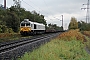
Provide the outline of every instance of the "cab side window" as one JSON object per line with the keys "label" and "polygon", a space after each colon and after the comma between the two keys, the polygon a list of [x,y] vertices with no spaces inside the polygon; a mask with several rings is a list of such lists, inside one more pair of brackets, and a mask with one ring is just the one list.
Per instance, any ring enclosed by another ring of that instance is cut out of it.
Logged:
{"label": "cab side window", "polygon": [[34,29],[36,29],[36,24],[34,24]]}

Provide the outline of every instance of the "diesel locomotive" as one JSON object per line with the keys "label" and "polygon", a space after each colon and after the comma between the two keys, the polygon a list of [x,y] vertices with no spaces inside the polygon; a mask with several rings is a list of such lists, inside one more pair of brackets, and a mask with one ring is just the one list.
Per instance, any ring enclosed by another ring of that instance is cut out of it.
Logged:
{"label": "diesel locomotive", "polygon": [[34,34],[40,34],[45,33],[45,25],[40,23],[29,21],[29,19],[24,19],[20,24],[20,34],[23,35],[27,35],[31,34],[29,35]]}

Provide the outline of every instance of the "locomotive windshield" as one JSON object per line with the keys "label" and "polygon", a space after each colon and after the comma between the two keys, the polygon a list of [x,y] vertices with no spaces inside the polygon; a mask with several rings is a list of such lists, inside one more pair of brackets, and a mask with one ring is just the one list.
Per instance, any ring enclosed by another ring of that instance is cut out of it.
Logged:
{"label": "locomotive windshield", "polygon": [[21,26],[30,26],[30,23],[21,23]]}
{"label": "locomotive windshield", "polygon": [[30,26],[30,23],[26,23],[26,26]]}
{"label": "locomotive windshield", "polygon": [[25,23],[21,23],[21,26],[25,26]]}

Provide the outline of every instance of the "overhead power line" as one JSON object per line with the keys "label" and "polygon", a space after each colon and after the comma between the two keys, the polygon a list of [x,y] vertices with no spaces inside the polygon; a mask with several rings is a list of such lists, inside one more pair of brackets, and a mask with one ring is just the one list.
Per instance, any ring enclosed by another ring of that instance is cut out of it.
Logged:
{"label": "overhead power line", "polygon": [[29,6],[33,8],[39,12],[39,10],[35,8],[26,2],[22,0],[22,1],[28,5]]}
{"label": "overhead power line", "polygon": [[[40,8],[38,7],[36,8],[36,7],[31,6],[30,4],[28,4],[28,3],[22,0],[25,3],[29,6],[35,9],[35,10],[38,11],[40,15],[40,11],[44,12],[44,13],[49,14]],[[33,5],[38,6],[35,4],[32,1]],[[31,2],[31,1],[30,1]],[[38,9],[37,8],[38,8]]]}
{"label": "overhead power line", "polygon": [[[46,3],[46,1],[44,0],[43,1],[46,6],[49,12],[52,13],[52,11],[48,7],[47,3]],[[52,17],[56,19],[60,20],[59,18],[56,17]],[[54,11],[53,12],[54,12]],[[50,20],[51,20],[51,19]]]}

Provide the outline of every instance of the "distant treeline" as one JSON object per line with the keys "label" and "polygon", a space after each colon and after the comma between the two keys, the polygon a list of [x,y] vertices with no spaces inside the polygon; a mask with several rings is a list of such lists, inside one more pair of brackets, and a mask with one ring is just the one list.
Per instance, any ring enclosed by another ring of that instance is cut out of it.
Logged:
{"label": "distant treeline", "polygon": [[78,21],[77,23],[77,19],[75,17],[71,17],[71,20],[69,24],[68,29],[80,29],[82,31],[90,31],[90,23],[86,23],[83,21]]}

